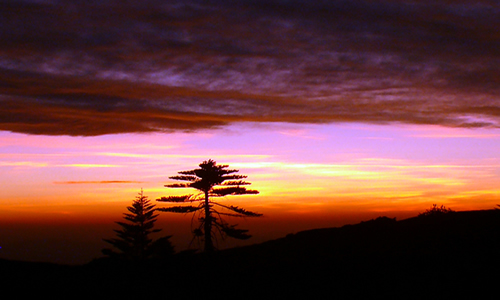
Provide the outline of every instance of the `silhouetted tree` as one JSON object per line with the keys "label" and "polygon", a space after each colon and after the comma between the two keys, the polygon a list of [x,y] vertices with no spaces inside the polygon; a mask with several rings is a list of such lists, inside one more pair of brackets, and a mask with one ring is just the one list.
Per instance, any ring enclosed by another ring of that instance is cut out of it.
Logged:
{"label": "silhouetted tree", "polygon": [[[235,228],[238,225],[230,225],[222,218],[223,216],[238,217],[258,217],[263,215],[261,214],[245,210],[236,206],[230,206],[221,204],[212,200],[215,198],[231,195],[259,194],[257,190],[247,190],[244,186],[251,183],[241,180],[248,176],[233,174],[239,172],[238,170],[227,169],[229,165],[217,165],[216,162],[210,159],[201,163],[198,169],[177,172],[180,175],[168,177],[172,180],[186,181],[187,183],[166,184],[165,187],[174,188],[193,188],[201,192],[198,194],[191,194],[180,196],[174,196],[162,197],[156,201],[176,203],[185,203],[190,205],[175,206],[156,209],[159,211],[179,213],[193,213],[198,214],[199,226],[193,230],[194,236],[203,239],[204,243],[204,251],[209,253],[214,251],[214,246],[213,239],[218,232],[223,239],[226,236],[238,239],[247,239],[252,236],[247,234],[248,230],[240,229]],[[195,202],[199,202],[199,205],[191,205]]]}
{"label": "silhouetted tree", "polygon": [[172,236],[165,236],[154,241],[149,237],[150,233],[158,233],[162,229],[154,229],[154,224],[158,214],[154,214],[156,205],[152,205],[141,189],[141,191],[132,204],[127,208],[130,213],[124,213],[124,219],[129,222],[115,222],[121,226],[121,230],[114,230],[118,237],[113,239],[103,239],[108,243],[114,246],[119,252],[107,248],[102,250],[103,254],[113,257],[116,257],[127,260],[134,260],[138,261],[153,257],[164,257],[173,254],[174,250],[169,239]]}
{"label": "silhouetted tree", "polygon": [[434,216],[455,212],[449,208],[447,208],[443,205],[442,204],[439,208],[437,205],[438,204],[433,204],[431,208],[426,210],[425,212],[419,214],[419,216]]}

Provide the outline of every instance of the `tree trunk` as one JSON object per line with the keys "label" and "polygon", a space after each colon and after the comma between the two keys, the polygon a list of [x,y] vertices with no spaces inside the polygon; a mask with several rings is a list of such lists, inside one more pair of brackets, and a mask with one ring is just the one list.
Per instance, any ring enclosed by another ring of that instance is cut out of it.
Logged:
{"label": "tree trunk", "polygon": [[214,250],[211,233],[212,229],[212,220],[210,208],[209,201],[208,191],[205,191],[205,222],[204,226],[205,244],[204,251],[207,253],[212,253]]}

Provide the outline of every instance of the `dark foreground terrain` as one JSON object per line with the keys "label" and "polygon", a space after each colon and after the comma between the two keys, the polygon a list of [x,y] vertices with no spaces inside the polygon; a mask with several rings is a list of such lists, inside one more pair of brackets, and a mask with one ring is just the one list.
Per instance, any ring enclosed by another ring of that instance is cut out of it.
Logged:
{"label": "dark foreground terrain", "polygon": [[500,280],[500,210],[488,210],[448,213],[440,215],[413,218],[400,221],[383,217],[353,225],[305,231],[261,244],[221,251],[210,257],[202,254],[180,253],[165,261],[152,261],[142,264],[125,264],[105,259],[96,260],[82,266],[69,266],[39,263],[30,263],[0,260],[0,277],[3,293],[14,291],[17,296],[29,294],[38,295],[52,295],[66,297],[88,296],[100,298],[107,296],[114,298],[157,297],[165,299],[190,299],[206,296],[210,299],[227,298],[266,298],[304,297],[308,299],[329,298],[388,297],[402,299],[415,299],[444,297],[489,295],[491,299],[497,299]]}

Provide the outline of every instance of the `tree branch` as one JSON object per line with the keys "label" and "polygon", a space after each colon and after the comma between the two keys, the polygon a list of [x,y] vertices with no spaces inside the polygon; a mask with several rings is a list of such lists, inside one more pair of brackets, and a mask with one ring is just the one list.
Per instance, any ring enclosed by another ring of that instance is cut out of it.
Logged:
{"label": "tree branch", "polygon": [[[183,202],[190,202],[195,201],[193,197],[193,194],[189,194],[191,195],[175,196],[162,197],[158,199],[156,199],[156,201],[163,202],[176,202],[174,203]],[[159,209],[158,209],[156,210],[161,210]]]}
{"label": "tree branch", "polygon": [[164,185],[165,187],[174,188],[187,188],[191,187],[191,184],[189,183],[177,183],[175,184],[170,184]]}
{"label": "tree branch", "polygon": [[237,185],[235,186],[244,185],[250,185],[251,183],[244,181],[240,180],[238,181],[227,181],[222,183],[221,186],[232,186]]}
{"label": "tree branch", "polygon": [[188,213],[197,211],[201,209],[202,209],[202,207],[186,206],[173,206],[175,207],[160,208],[157,210],[165,212],[184,213]]}
{"label": "tree branch", "polygon": [[168,178],[171,179],[176,180],[191,181],[196,181],[197,179],[197,177],[195,176],[172,176]]}
{"label": "tree branch", "polygon": [[263,214],[252,212],[236,206],[229,206],[223,205],[219,203],[214,202],[213,204],[220,206],[235,212],[245,216],[252,217],[258,217],[263,216]]}
{"label": "tree branch", "polygon": [[225,188],[212,189],[211,193],[217,196],[236,195],[253,194],[257,194],[260,192],[253,190],[247,190],[246,188],[242,187],[229,187]]}
{"label": "tree branch", "polygon": [[226,225],[222,227],[222,231],[228,236],[233,238],[245,240],[250,238],[252,236],[248,234],[247,235],[248,230],[242,229],[240,229],[234,228],[238,225],[229,225],[223,224]]}
{"label": "tree branch", "polygon": [[223,180],[229,180],[244,179],[248,177],[249,176],[243,175],[228,175],[224,176],[221,176]]}

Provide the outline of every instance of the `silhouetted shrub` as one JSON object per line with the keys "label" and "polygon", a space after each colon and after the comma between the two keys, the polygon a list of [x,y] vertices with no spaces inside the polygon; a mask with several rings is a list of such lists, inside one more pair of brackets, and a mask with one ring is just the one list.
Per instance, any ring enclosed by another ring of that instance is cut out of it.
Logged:
{"label": "silhouetted shrub", "polygon": [[436,216],[454,212],[454,211],[449,208],[447,208],[443,205],[442,204],[439,208],[437,205],[438,204],[433,204],[431,208],[426,210],[425,212],[419,214],[419,218],[421,216]]}

